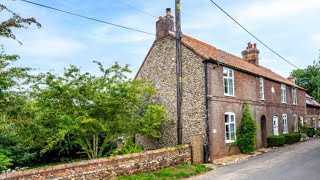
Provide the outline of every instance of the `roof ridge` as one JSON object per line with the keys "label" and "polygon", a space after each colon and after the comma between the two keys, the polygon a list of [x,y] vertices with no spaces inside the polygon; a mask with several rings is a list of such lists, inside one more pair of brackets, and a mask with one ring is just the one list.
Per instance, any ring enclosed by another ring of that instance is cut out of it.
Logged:
{"label": "roof ridge", "polygon": [[[214,46],[194,38],[187,35],[183,35],[182,42],[189,48],[193,50],[197,53],[203,57],[209,57],[220,62],[224,63],[236,68],[249,72],[280,82],[296,87],[303,89],[293,82],[282,76],[274,72],[270,69],[263,66],[257,66],[246,61],[242,58],[240,57],[220,49]],[[172,34],[171,34],[173,38],[176,35]],[[222,57],[225,56],[222,61],[221,57]]]}

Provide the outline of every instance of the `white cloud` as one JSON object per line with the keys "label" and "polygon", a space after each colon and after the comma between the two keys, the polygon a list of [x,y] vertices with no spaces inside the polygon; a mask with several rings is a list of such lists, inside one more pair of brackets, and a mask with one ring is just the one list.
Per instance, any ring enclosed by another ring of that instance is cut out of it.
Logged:
{"label": "white cloud", "polygon": [[320,33],[318,34],[313,34],[310,38],[310,40],[312,47],[316,47],[320,49]]}
{"label": "white cloud", "polygon": [[302,13],[306,13],[311,11],[315,11],[320,9],[320,1],[318,0],[310,0],[306,1],[298,0],[273,0],[271,1],[265,1],[261,2],[254,1],[256,2],[241,8],[241,13],[240,11],[238,16],[241,23],[242,22],[253,22],[251,21],[257,22],[261,21],[260,22],[268,20],[276,20],[280,18],[285,18],[287,19],[292,16],[298,15]]}
{"label": "white cloud", "polygon": [[24,54],[36,56],[45,56],[56,57],[68,55],[71,55],[80,51],[84,49],[86,47],[81,43],[76,41],[65,37],[61,37],[53,35],[46,34],[44,35],[40,35],[42,36],[32,40],[31,39],[22,41],[24,42],[23,46],[21,46],[21,50],[25,53]]}

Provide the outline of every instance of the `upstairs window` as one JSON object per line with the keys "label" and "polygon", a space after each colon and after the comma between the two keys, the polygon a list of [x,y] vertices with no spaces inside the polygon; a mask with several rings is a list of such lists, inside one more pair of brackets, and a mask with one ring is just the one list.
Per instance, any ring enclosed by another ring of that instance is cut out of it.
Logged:
{"label": "upstairs window", "polygon": [[224,95],[230,96],[234,96],[234,73],[232,69],[224,67],[223,70],[223,75],[224,91]]}
{"label": "upstairs window", "polygon": [[264,91],[264,79],[262,78],[260,78],[260,100],[265,100]]}
{"label": "upstairs window", "polygon": [[283,132],[283,134],[287,134],[288,132],[288,127],[287,118],[287,114],[283,114],[282,117]]}
{"label": "upstairs window", "polygon": [[285,84],[281,84],[281,103],[286,103],[286,85]]}
{"label": "upstairs window", "polygon": [[235,141],[236,137],[236,129],[235,118],[235,114],[231,112],[227,112],[226,114],[225,112],[225,129],[226,143],[231,143]]}
{"label": "upstairs window", "polygon": [[292,100],[294,105],[297,105],[297,92],[296,88],[292,88]]}

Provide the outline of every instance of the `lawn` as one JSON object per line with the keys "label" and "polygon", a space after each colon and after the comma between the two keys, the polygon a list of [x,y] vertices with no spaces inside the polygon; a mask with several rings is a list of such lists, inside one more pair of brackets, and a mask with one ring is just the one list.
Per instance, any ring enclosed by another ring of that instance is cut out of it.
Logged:
{"label": "lawn", "polygon": [[175,180],[185,178],[202,173],[208,171],[212,170],[212,169],[203,165],[199,165],[181,164],[183,165],[179,165],[166,168],[158,170],[153,172],[136,174],[135,175],[121,176],[118,177],[118,180]]}

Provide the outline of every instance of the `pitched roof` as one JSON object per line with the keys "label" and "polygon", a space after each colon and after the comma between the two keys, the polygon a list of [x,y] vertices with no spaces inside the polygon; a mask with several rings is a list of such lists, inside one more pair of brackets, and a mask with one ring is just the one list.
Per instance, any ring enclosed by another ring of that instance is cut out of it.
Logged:
{"label": "pitched roof", "polygon": [[315,99],[314,101],[313,97],[309,96],[311,95],[306,94],[306,104],[308,105],[315,106],[320,108],[320,103],[318,103]]}
{"label": "pitched roof", "polygon": [[[208,59],[210,58],[219,62],[223,64],[226,64],[230,66],[247,72],[256,74],[261,76],[267,78],[280,82],[296,87],[303,89],[291,81],[262,66],[257,66],[246,61],[241,58],[226,52],[215,47],[198,40],[186,35],[184,35],[182,39],[182,43],[188,48],[189,48],[199,55],[203,57],[204,59]],[[175,35],[171,34],[169,35],[173,36]]]}

